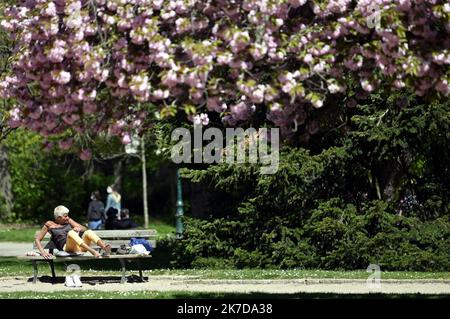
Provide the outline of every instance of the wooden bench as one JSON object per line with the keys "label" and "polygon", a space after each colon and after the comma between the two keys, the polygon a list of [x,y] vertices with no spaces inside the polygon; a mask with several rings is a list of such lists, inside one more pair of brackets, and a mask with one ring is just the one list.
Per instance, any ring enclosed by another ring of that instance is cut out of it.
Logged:
{"label": "wooden bench", "polygon": [[[156,246],[157,230],[95,230],[95,232],[102,240],[111,245],[112,253],[109,257],[99,258],[93,257],[88,251],[85,255],[79,256],[54,256],[50,259],[46,259],[41,256],[18,256],[18,259],[31,261],[33,268],[33,283],[37,282],[38,271],[37,262],[47,262],[51,268],[52,276],[52,282],[56,283],[56,276],[54,264],[56,262],[94,260],[105,260],[116,259],[120,261],[122,272],[121,283],[127,282],[125,261],[136,261],[139,271],[140,280],[143,281],[142,270],[140,260],[151,257],[151,255],[146,255],[128,254],[120,255],[115,253],[121,245],[128,245],[131,238],[143,238],[150,242],[154,249]],[[53,254],[55,249],[53,244],[50,240],[50,234],[47,233],[42,242],[44,249],[48,249],[51,254]],[[100,249],[95,243],[91,248]],[[35,242],[33,245],[33,249],[37,249]]]}

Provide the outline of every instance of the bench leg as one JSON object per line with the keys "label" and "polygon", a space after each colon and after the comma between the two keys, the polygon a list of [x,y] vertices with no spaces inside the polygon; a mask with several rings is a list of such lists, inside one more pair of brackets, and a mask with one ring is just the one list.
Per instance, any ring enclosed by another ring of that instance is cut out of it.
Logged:
{"label": "bench leg", "polygon": [[37,262],[36,260],[32,260],[33,272],[33,284],[36,284],[37,282],[37,277],[38,273]]}
{"label": "bench leg", "polygon": [[54,264],[53,260],[50,260],[49,263],[51,269],[52,275],[52,284],[55,284],[56,282],[56,277]]}
{"label": "bench leg", "polygon": [[137,263],[139,271],[140,281],[143,282],[144,282],[142,270],[140,259],[135,260],[137,261]]}
{"label": "bench leg", "polygon": [[126,269],[125,260],[123,259],[119,259],[119,260],[121,264],[122,271],[121,284],[123,284],[127,282],[126,273]]}

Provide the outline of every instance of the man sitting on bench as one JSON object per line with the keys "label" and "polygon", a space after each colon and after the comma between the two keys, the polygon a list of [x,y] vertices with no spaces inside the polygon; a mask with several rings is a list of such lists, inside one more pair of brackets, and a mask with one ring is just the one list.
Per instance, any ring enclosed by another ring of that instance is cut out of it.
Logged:
{"label": "man sitting on bench", "polygon": [[[42,246],[41,242],[48,231],[51,235],[51,240],[58,250],[70,253],[89,252],[96,257],[109,256],[111,252],[111,245],[107,244],[97,236],[93,230],[86,230],[86,228],[73,220],[68,215],[69,209],[64,206],[59,206],[55,208],[54,213],[55,221],[47,221],[41,230],[35,237],[36,246],[39,250],[42,256],[46,259],[52,258],[51,254],[46,252]],[[104,250],[102,255],[98,252],[90,247],[90,243],[95,243]]]}

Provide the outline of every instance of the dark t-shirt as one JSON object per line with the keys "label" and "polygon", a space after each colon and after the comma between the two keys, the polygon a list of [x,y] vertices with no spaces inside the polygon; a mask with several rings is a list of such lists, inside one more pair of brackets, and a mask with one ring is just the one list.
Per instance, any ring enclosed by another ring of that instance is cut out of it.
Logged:
{"label": "dark t-shirt", "polygon": [[97,200],[94,200],[90,202],[88,209],[88,216],[87,216],[89,221],[95,221],[100,220],[103,216],[104,209],[104,205],[101,201]]}
{"label": "dark t-shirt", "polygon": [[136,228],[139,226],[131,220],[129,219],[125,219],[123,220],[118,220],[114,221],[114,225],[115,229],[127,229]]}
{"label": "dark t-shirt", "polygon": [[65,226],[59,227],[50,228],[48,231],[51,235],[51,240],[54,244],[57,249],[63,252],[63,248],[66,243],[67,239],[67,235],[70,230],[72,230],[72,226],[70,224],[66,224]]}

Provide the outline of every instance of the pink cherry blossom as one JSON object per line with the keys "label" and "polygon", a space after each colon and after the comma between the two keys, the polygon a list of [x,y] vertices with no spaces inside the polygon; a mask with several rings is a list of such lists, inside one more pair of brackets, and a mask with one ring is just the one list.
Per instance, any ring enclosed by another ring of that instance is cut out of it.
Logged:
{"label": "pink cherry blossom", "polygon": [[[34,130],[45,136],[59,137],[86,131],[97,134],[105,131],[121,138],[147,128],[154,111],[156,119],[174,114],[164,110],[182,110],[184,105],[192,105],[199,111],[195,121],[209,126],[207,111],[219,113],[225,125],[239,125],[251,119],[254,113],[266,112],[266,118],[289,135],[294,122],[299,123],[314,115],[313,108],[322,107],[336,95],[345,99],[350,92],[356,92],[356,98],[364,98],[377,89],[409,89],[430,99],[442,99],[448,97],[449,33],[449,5],[444,0],[397,0],[356,1],[344,0],[310,1],[302,0],[189,1],[137,0],[32,0],[18,2],[17,6],[7,5],[0,25],[11,38],[11,64],[0,78],[0,96],[6,99],[8,123],[13,127],[20,126]],[[383,17],[381,26],[370,27],[375,3]]]}
{"label": "pink cherry blossom", "polygon": [[121,141],[123,145],[124,144],[125,145],[131,143],[131,137],[129,133],[125,133],[122,137]]}
{"label": "pink cherry blossom", "polygon": [[66,150],[70,149],[73,144],[73,138],[67,138],[69,139],[65,139],[58,142],[60,149],[65,150]]}
{"label": "pink cherry blossom", "polygon": [[66,84],[70,81],[71,77],[71,75],[69,72],[62,70],[54,70],[56,71],[52,71],[51,75],[53,80],[57,83],[60,84]]}
{"label": "pink cherry blossom", "polygon": [[80,151],[79,156],[81,160],[86,161],[90,160],[92,157],[92,151],[89,149],[84,149]]}

